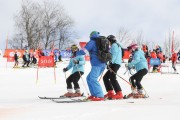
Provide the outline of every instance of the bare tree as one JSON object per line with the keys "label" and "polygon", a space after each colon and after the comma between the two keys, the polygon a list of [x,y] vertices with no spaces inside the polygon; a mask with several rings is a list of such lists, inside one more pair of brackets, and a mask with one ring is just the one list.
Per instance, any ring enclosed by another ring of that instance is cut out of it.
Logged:
{"label": "bare tree", "polygon": [[144,42],[144,40],[143,31],[139,31],[136,37],[133,41],[135,43],[139,46],[141,46]]}
{"label": "bare tree", "polygon": [[[26,44],[29,48],[34,49],[38,48],[40,44],[44,46],[40,47],[47,49],[52,47],[52,44],[56,45],[57,43],[61,44],[59,36],[61,35],[64,39],[62,40],[67,41],[72,41],[71,36],[72,38],[72,27],[74,23],[72,19],[65,13],[64,8],[60,5],[59,4],[46,1],[41,4],[37,3],[38,2],[33,2],[29,0],[25,0],[27,1],[23,1],[21,8],[21,9],[15,17],[15,24],[17,29],[14,38],[19,38],[20,36],[19,35],[23,36],[23,39],[18,39],[24,44],[20,44],[22,45]],[[15,45],[11,47],[15,47]],[[18,47],[17,44],[16,47]],[[13,40],[12,43],[13,45]]]}
{"label": "bare tree", "polygon": [[131,42],[132,44],[132,40],[130,32],[125,28],[124,27],[120,27],[117,34],[117,38],[118,42],[120,42],[122,45],[123,46],[127,47]]}
{"label": "bare tree", "polygon": [[36,39],[38,22],[39,15],[38,12],[39,5],[31,2],[29,1],[23,1],[21,8],[21,10],[15,17],[15,22],[17,30],[19,33],[15,35],[20,35],[20,34],[26,39],[23,39],[23,42],[27,44],[28,47],[29,45],[29,48],[34,48],[34,39]]}
{"label": "bare tree", "polygon": [[163,46],[165,54],[169,57],[171,57],[172,51],[171,52],[172,48],[172,40],[175,40],[173,41],[174,43],[174,50],[178,50],[179,44],[180,46],[180,41],[178,37],[172,34],[174,32],[170,29],[169,28],[168,36],[165,38],[164,47]]}

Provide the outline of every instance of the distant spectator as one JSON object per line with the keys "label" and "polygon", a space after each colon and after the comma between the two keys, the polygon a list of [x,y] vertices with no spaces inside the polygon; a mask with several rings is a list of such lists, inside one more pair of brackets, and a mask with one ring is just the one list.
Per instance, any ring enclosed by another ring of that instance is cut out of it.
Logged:
{"label": "distant spectator", "polygon": [[173,50],[171,61],[172,59],[172,69],[173,67],[175,74],[177,72],[176,67],[177,57],[177,53],[174,51]]}
{"label": "distant spectator", "polygon": [[19,57],[17,53],[17,50],[16,50],[14,55],[15,65],[14,63],[14,68],[17,68],[18,66],[19,60],[18,62]]}
{"label": "distant spectator", "polygon": [[179,62],[180,60],[180,49],[177,54],[178,58]]}

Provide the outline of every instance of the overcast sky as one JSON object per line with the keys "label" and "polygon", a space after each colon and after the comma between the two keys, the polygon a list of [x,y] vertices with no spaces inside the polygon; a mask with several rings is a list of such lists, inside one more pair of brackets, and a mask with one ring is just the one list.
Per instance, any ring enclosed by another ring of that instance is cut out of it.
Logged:
{"label": "overcast sky", "polygon": [[[156,40],[158,44],[162,44],[165,39],[165,37],[168,33],[169,29],[174,30],[176,36],[180,35],[180,0],[50,0],[53,1],[60,2],[64,7],[66,12],[74,19],[75,23],[75,27],[79,36],[81,41],[89,41],[89,35],[91,31],[95,30],[99,31],[103,35],[107,35],[111,34],[116,35],[119,28],[123,26],[131,32],[135,33],[139,31],[143,31],[143,35],[145,40],[155,42]],[[13,35],[14,27],[13,29],[14,24],[13,17],[20,8],[22,0],[0,0],[0,49],[5,49],[5,41],[8,33],[9,38]],[[37,1],[44,1],[42,0],[34,0]]]}

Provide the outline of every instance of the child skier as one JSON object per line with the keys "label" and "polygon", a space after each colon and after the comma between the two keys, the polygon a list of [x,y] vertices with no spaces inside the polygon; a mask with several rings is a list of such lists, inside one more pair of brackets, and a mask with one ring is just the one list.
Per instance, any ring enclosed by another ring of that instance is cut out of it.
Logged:
{"label": "child skier", "polygon": [[[110,35],[106,38],[110,41],[110,45],[111,47],[110,52],[112,55],[112,59],[111,63],[106,67],[109,69],[105,74],[103,77],[104,84],[107,92],[108,92],[104,97],[104,98],[113,99],[122,99],[123,97],[122,91],[120,86],[117,80],[116,79],[116,74],[120,67],[122,62],[122,52],[120,46],[117,42],[115,36],[111,35]],[[114,94],[114,90],[115,92],[117,94]]]}
{"label": "child skier", "polygon": [[29,67],[30,59],[30,53],[29,55],[28,50],[25,50],[25,52],[23,56],[23,59],[24,63],[22,67],[25,67],[26,64],[28,68]]}
{"label": "child skier", "polygon": [[[65,69],[64,67],[63,72],[65,72],[72,68],[73,68],[72,73],[66,80],[67,86],[67,90],[68,92],[63,95],[66,97],[78,97],[82,95],[78,82],[80,78],[84,73],[84,69],[85,61],[84,55],[80,55],[76,54],[77,52],[78,51],[79,51],[78,47],[75,45],[73,45],[71,46],[72,56],[70,60],[69,64]],[[74,85],[75,93],[73,93],[73,91],[71,83],[75,84]]]}
{"label": "child skier", "polygon": [[137,72],[136,74],[135,72],[135,74],[131,76],[129,80],[132,85],[131,90],[132,88],[132,93],[128,95],[128,99],[129,97],[140,98],[145,97],[143,93],[143,88],[141,84],[141,81],[144,76],[148,73],[148,68],[147,61],[144,55],[144,52],[142,50],[138,49],[138,48],[137,44],[133,44],[128,47],[128,51],[131,53],[133,53],[132,61],[129,64],[128,62],[128,67],[132,68],[134,65]]}
{"label": "child skier", "polygon": [[17,53],[17,51],[16,49],[14,56],[15,63],[13,68],[18,68],[18,66],[19,60],[18,62],[19,57]]}

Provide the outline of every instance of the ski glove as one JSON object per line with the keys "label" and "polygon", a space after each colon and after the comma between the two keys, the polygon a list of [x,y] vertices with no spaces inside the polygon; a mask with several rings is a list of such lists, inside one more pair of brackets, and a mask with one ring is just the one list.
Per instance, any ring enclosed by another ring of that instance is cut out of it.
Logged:
{"label": "ski glove", "polygon": [[79,64],[79,61],[75,59],[73,61],[74,64]]}
{"label": "ski glove", "polygon": [[63,72],[65,72],[69,70],[67,68],[63,68]]}
{"label": "ski glove", "polygon": [[133,69],[135,69],[135,66],[130,64],[127,65],[128,70]]}

